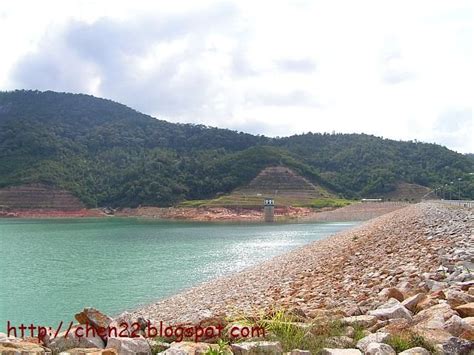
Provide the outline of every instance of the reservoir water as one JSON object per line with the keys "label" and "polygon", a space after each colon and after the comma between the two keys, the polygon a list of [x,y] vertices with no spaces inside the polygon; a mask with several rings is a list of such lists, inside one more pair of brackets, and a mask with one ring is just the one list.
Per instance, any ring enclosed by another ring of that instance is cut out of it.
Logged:
{"label": "reservoir water", "polygon": [[98,219],[0,219],[0,331],[5,331],[8,320],[17,325],[21,323],[28,324],[55,326],[61,321],[71,321],[76,312],[87,306],[92,306],[112,315],[175,294],[179,291],[213,278],[233,273],[334,233],[354,226],[357,222],[329,223],[256,224],[220,224],[140,220],[129,218],[102,218]]}

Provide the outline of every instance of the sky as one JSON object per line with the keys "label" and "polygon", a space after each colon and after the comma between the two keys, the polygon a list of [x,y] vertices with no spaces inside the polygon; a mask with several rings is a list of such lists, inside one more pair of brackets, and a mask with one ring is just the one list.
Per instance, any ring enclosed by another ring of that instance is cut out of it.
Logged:
{"label": "sky", "polygon": [[31,89],[84,93],[111,99],[158,118],[174,122],[197,123],[270,136],[284,136],[309,132],[366,133],[399,140],[414,140],[437,143],[462,153],[474,153],[473,102],[473,2],[456,0],[340,1],[297,0],[291,1],[148,1],[0,0],[0,90]]}

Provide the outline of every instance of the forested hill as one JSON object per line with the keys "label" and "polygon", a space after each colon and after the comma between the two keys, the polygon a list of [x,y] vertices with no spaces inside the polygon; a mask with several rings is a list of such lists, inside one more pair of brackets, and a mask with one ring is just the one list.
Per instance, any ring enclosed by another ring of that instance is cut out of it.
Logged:
{"label": "forested hill", "polygon": [[285,165],[314,182],[344,197],[373,197],[392,190],[398,182],[416,183],[434,188],[447,185],[445,189],[461,190],[463,197],[474,198],[474,184],[470,173],[474,171],[474,162],[470,157],[449,150],[439,145],[389,140],[362,134],[306,134],[283,138],[271,138],[199,125],[169,123],[140,113],[121,104],[87,95],[32,91],[0,92],[0,187],[40,182],[70,190],[89,206],[169,205],[185,199],[209,198],[246,184],[267,166]]}

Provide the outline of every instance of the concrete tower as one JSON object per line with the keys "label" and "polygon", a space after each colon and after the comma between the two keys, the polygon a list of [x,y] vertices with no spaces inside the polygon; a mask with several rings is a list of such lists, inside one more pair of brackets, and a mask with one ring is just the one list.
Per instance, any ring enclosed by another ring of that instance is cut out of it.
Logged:
{"label": "concrete tower", "polygon": [[274,199],[272,198],[265,198],[264,201],[264,218],[265,222],[273,222],[274,220]]}

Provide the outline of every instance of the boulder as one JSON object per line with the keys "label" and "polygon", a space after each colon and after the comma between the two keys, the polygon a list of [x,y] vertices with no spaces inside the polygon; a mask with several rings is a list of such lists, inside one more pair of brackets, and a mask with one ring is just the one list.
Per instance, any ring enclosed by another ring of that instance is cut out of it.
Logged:
{"label": "boulder", "polygon": [[440,282],[435,280],[429,279],[427,281],[426,279],[426,284],[431,291],[439,291],[444,289],[447,287],[447,283],[445,282]]}
{"label": "boulder", "polygon": [[417,302],[416,309],[417,310],[423,310],[433,306],[439,303],[437,299],[429,295],[426,295],[426,294]]}
{"label": "boulder", "polygon": [[402,292],[396,288],[392,287],[390,288],[384,288],[379,294],[379,296],[383,298],[384,300],[388,300],[391,298],[397,299],[397,300],[401,302],[404,300],[404,296]]}
{"label": "boulder", "polygon": [[385,320],[386,319],[400,318],[404,318],[410,321],[412,320],[412,316],[409,310],[404,307],[397,299],[391,298],[388,302],[380,306],[375,310],[367,312],[367,314],[375,316],[379,319]]}
{"label": "boulder", "polygon": [[459,314],[462,317],[474,317],[474,302],[469,302],[471,303],[464,304],[455,308],[455,309]]}
{"label": "boulder", "polygon": [[381,343],[371,343],[367,346],[366,350],[365,355],[396,355],[395,351],[390,345]]}
{"label": "boulder", "polygon": [[322,355],[362,355],[362,353],[360,350],[356,349],[337,349],[327,348],[323,348],[321,352],[319,353]]}
{"label": "boulder", "polygon": [[441,303],[421,311],[413,317],[413,321],[415,325],[429,328],[438,329],[443,329],[444,323],[454,315],[458,314],[446,303]]}
{"label": "boulder", "polygon": [[70,349],[59,353],[59,355],[118,355],[118,352],[114,349],[109,349],[87,348],[73,348],[75,349]]}
{"label": "boulder", "polygon": [[474,296],[468,294],[468,293],[452,289],[449,289],[445,291],[446,297],[446,299],[449,305],[453,308],[463,305],[467,303],[471,303],[474,302]]}
{"label": "boulder", "polygon": [[427,349],[420,347],[414,347],[416,348],[412,348],[399,353],[399,355],[430,355],[431,353]]}
{"label": "boulder", "polygon": [[460,337],[459,336],[464,333],[469,334],[470,334],[474,333],[474,327],[473,327],[466,322],[465,322],[463,318],[462,318],[457,315],[453,315],[451,318],[446,321],[444,325],[444,329],[454,336]]}
{"label": "boulder", "polygon": [[440,303],[440,304],[433,306],[422,311],[415,315],[413,319],[414,326],[413,327],[414,332],[418,333],[433,343],[443,343],[449,339],[452,335],[447,331],[445,323],[453,316],[458,314],[446,303]]}
{"label": "boulder", "polygon": [[107,343],[107,347],[114,349],[120,354],[129,355],[133,354],[142,355],[151,355],[151,350],[150,346],[145,338],[141,337],[134,338],[118,337],[111,337],[113,338],[108,338]]}
{"label": "boulder", "polygon": [[468,324],[474,327],[474,317],[467,317],[462,319],[464,320],[467,324]]}
{"label": "boulder", "polygon": [[406,299],[402,302],[402,305],[410,311],[413,312],[416,310],[418,303],[427,295],[423,293],[419,293],[417,294],[412,296]]}
{"label": "boulder", "polygon": [[83,310],[75,315],[75,319],[81,324],[89,324],[93,326],[96,330],[98,327],[107,328],[113,320],[112,318],[106,315],[94,308],[84,308]]}
{"label": "boulder", "polygon": [[352,338],[342,335],[344,336],[337,336],[329,337],[326,341],[326,345],[330,347],[337,348],[347,348],[354,344],[352,343],[354,342]]}
{"label": "boulder", "polygon": [[368,345],[371,343],[383,343],[388,340],[389,340],[391,334],[383,332],[378,332],[369,335],[363,338],[358,341],[356,347],[365,353],[367,350]]}
{"label": "boulder", "polygon": [[[57,337],[53,338],[44,338],[45,344],[47,346],[54,352],[61,352],[68,349],[77,348],[96,348],[103,349],[105,346],[104,342],[98,335],[92,336],[76,336],[76,333],[77,327],[72,327],[69,332],[64,332],[60,333]],[[84,329],[77,333],[83,335],[84,333]]]}
{"label": "boulder", "polygon": [[438,345],[438,349],[442,354],[457,355],[471,355],[474,348],[474,342],[465,340],[456,337],[452,337],[442,344]]}
{"label": "boulder", "polygon": [[392,319],[388,320],[386,325],[378,329],[378,331],[379,331],[392,334],[397,334],[402,332],[406,330],[410,327],[411,323],[405,319],[403,318],[394,318],[396,319]]}
{"label": "boulder", "polygon": [[231,346],[233,354],[238,355],[260,355],[264,354],[275,355],[279,355],[283,354],[283,350],[280,342],[264,341],[258,341],[254,342],[244,342],[232,344]]}
{"label": "boulder", "polygon": [[363,327],[366,328],[373,326],[377,321],[377,317],[372,315],[358,315],[360,316],[345,317],[340,320],[342,324],[342,325],[346,325],[351,326],[358,325]]}
{"label": "boulder", "polygon": [[50,350],[41,346],[41,345],[35,343],[25,342],[19,341],[21,342],[0,341],[0,354],[6,354],[11,355],[15,354],[22,355],[34,355],[51,354]]}

